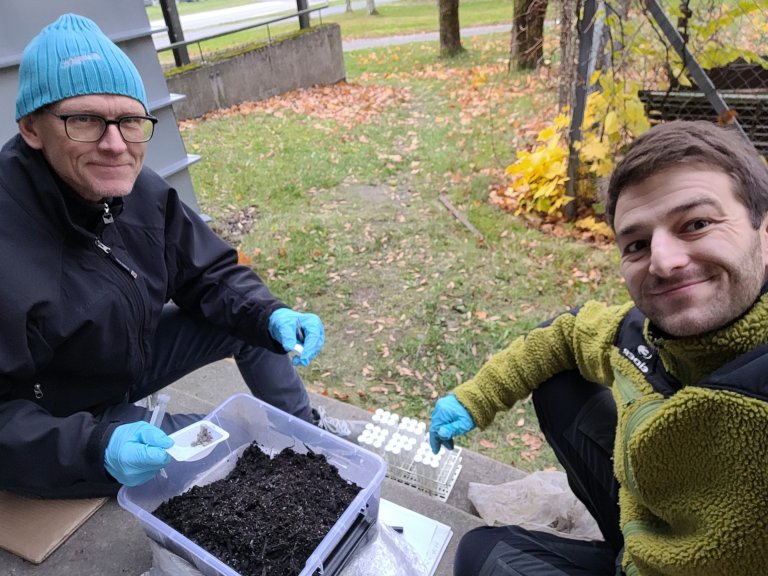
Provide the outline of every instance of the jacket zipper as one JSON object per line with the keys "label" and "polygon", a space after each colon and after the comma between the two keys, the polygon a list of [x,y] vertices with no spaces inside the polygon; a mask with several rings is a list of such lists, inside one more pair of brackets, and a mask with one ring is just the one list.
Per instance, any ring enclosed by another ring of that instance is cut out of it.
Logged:
{"label": "jacket zipper", "polygon": [[136,279],[139,275],[134,271],[127,265],[114,255],[111,248],[106,245],[97,238],[93,240],[97,248],[100,250],[114,263],[133,278]]}
{"label": "jacket zipper", "polygon": [[629,462],[628,444],[637,429],[649,419],[661,406],[664,402],[664,399],[652,399],[637,407],[632,414],[628,418],[623,441],[625,468],[628,483],[636,494],[638,492],[638,488],[633,470]]}
{"label": "jacket zipper", "polygon": [[[665,400],[661,397],[648,400],[636,407],[628,417],[622,440],[624,464],[627,481],[632,490],[637,494],[638,488],[633,470],[629,460],[629,442],[636,430],[650,418],[661,406]],[[615,379],[625,410],[636,403],[643,395],[629,379],[619,372],[615,372]]]}
{"label": "jacket zipper", "polygon": [[[95,247],[108,257],[108,259],[124,272],[129,275],[132,279],[136,279],[138,275],[135,271],[122,261],[115,255],[110,247],[105,244],[98,237],[93,239]],[[134,293],[138,307],[142,310],[140,327],[137,336],[140,341],[142,335],[144,322],[143,317],[143,301],[139,290],[135,283],[130,282],[130,290]],[[138,348],[140,353],[142,366],[144,362],[144,355],[142,351],[142,347],[140,342],[138,342]]]}
{"label": "jacket zipper", "polygon": [[[622,531],[625,541],[631,536],[636,533],[649,531],[650,527],[648,523],[642,520],[633,520],[624,525]],[[631,559],[628,559],[624,568],[623,574],[626,576],[638,576],[639,574],[637,567]]]}

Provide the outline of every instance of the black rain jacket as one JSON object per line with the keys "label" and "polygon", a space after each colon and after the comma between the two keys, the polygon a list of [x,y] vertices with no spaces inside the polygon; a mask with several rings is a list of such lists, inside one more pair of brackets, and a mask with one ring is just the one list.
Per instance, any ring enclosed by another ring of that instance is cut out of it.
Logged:
{"label": "black rain jacket", "polygon": [[141,172],[130,195],[103,206],[104,217],[97,212],[92,225],[82,226],[83,217],[73,218],[73,203],[39,151],[31,150],[18,134],[0,150],[0,489],[46,497],[87,497],[115,494],[120,485],[107,473],[102,460],[114,427],[136,419],[137,409],[127,402],[130,387],[141,378],[152,357],[151,342],[164,304],[172,300],[181,308],[227,330],[251,344],[285,352],[268,334],[268,318],[274,310],[283,306],[251,269],[237,264],[237,252],[214,233],[158,174],[145,167]]}

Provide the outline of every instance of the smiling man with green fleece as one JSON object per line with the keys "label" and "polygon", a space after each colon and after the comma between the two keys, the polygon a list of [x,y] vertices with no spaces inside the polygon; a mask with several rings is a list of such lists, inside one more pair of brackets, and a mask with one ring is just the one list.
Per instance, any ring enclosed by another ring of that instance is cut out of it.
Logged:
{"label": "smiling man with green fleece", "polygon": [[613,307],[594,302],[559,316],[518,339],[486,363],[475,377],[436,402],[430,429],[433,450],[452,445],[455,436],[490,424],[497,412],[508,409],[531,393],[542,430],[568,475],[569,485],[597,520],[606,541],[578,541],[510,526],[477,528],[464,536],[458,547],[454,571],[457,576],[615,576],[752,576],[768,573],[768,298],[766,291],[768,249],[768,167],[739,133],[704,122],[674,122],[656,126],[636,140],[613,174],[607,190],[607,214],[621,254],[621,272],[634,303]]}

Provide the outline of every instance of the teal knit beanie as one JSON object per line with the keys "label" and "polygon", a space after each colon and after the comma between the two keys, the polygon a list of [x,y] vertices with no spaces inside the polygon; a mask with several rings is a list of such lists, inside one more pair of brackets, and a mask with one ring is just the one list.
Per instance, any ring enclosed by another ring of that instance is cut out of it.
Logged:
{"label": "teal knit beanie", "polygon": [[19,86],[16,103],[16,121],[44,106],[71,97],[94,94],[110,94],[127,96],[140,101],[148,113],[148,107],[145,91],[139,72],[124,52],[106,36],[92,20],[75,14],[65,14],[46,27],[32,39],[23,52],[19,70]]}

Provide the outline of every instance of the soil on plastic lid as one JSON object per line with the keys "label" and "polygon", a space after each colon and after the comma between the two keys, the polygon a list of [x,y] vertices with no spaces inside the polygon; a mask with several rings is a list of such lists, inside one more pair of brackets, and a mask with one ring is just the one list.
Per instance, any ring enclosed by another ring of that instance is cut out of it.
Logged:
{"label": "soil on plastic lid", "polygon": [[360,491],[360,487],[341,478],[336,468],[328,462],[324,455],[310,452],[303,454],[287,449],[271,458],[254,443],[245,450],[227,477],[203,486],[195,486],[161,504],[152,514],[244,576],[295,576],[303,570],[307,560]]}

